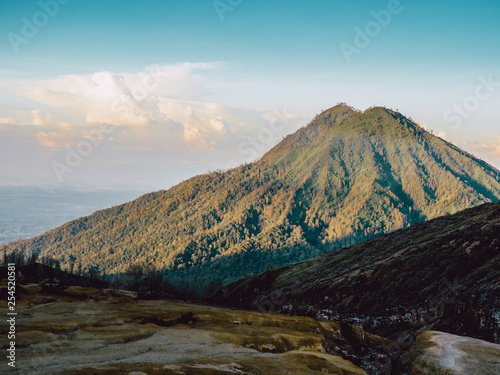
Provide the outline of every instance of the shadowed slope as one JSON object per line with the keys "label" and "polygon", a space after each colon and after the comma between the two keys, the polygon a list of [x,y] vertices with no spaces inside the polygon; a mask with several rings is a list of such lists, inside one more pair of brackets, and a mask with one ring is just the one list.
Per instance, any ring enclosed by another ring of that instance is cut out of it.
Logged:
{"label": "shadowed slope", "polygon": [[235,282],[219,290],[214,298],[217,302],[245,307],[262,307],[262,301],[273,301],[271,310],[331,319],[355,319],[369,331],[382,336],[405,339],[429,328],[457,334],[475,337],[499,343],[500,331],[500,203],[495,203],[469,209],[454,215],[439,218],[388,234],[336,252],[330,252],[320,257],[271,271]]}

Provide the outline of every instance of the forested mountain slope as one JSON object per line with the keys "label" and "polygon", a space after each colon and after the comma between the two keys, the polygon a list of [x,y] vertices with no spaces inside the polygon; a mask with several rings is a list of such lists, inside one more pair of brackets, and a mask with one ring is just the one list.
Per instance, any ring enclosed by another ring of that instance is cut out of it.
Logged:
{"label": "forested mountain slope", "polygon": [[168,271],[173,283],[185,290],[204,289],[213,290],[221,283],[270,268],[304,260],[417,222],[451,213],[500,199],[500,179],[495,168],[426,131],[401,114],[385,108],[377,107],[361,112],[344,105],[338,105],[318,115],[306,126],[286,138],[256,162],[223,172],[215,172],[197,176],[167,190],[148,194],[134,201],[68,223],[33,239],[14,242],[4,246],[4,250],[23,249],[28,252],[39,251],[42,256],[53,256],[67,266],[72,255],[87,268],[97,265],[109,274],[124,272],[131,264],[143,263]]}

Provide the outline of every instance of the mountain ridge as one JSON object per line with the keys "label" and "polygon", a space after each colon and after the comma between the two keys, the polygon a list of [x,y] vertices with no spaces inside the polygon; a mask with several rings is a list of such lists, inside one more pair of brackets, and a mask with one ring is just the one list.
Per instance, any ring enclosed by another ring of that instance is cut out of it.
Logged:
{"label": "mountain ridge", "polygon": [[140,263],[166,270],[175,284],[185,292],[199,288],[210,292],[222,284],[240,277],[314,257],[418,222],[500,199],[500,180],[498,170],[426,131],[400,113],[381,107],[375,107],[362,112],[343,104],[322,112],[307,125],[287,137],[257,161],[223,172],[219,171],[193,177],[167,190],[146,194],[134,201],[71,222],[33,239],[15,242],[0,248],[8,251],[19,249],[57,258],[67,267],[70,255],[76,256],[85,268],[98,264],[108,273],[123,273],[131,264]]}

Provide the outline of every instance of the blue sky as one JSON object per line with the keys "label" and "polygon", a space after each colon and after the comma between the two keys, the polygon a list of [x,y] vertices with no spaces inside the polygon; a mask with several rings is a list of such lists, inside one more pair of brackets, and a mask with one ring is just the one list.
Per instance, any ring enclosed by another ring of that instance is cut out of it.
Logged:
{"label": "blue sky", "polygon": [[[305,124],[317,113],[342,101],[361,109],[377,104],[397,109],[462,147],[500,167],[500,132],[498,128],[500,111],[500,3],[494,0],[464,1],[393,0],[389,1],[252,1],[248,0],[192,1],[44,0],[40,1],[4,1],[0,3],[0,144],[0,183],[78,184],[115,186],[137,179],[144,190],[166,187],[196,173],[227,166],[227,161],[244,162],[254,154],[241,152],[246,138],[258,135],[279,112],[288,118],[285,134]],[[85,129],[96,128],[100,122],[110,123],[118,128],[59,180],[54,172],[53,162],[64,164],[69,149],[76,147]],[[117,115],[108,111],[113,99],[132,95],[149,74],[161,78],[147,93],[126,106],[130,113]],[[37,35],[22,34],[26,19],[35,25]],[[354,47],[358,51],[346,58],[341,45]],[[355,43],[359,30],[366,35],[363,45]],[[268,148],[284,134],[276,134],[275,138],[262,143]],[[19,37],[25,39],[15,47],[11,41]]]}

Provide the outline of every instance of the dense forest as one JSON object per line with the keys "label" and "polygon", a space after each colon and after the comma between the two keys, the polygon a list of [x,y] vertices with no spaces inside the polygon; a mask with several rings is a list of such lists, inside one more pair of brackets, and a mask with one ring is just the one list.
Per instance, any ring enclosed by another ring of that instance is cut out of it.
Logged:
{"label": "dense forest", "polygon": [[127,271],[132,266],[161,271],[179,291],[194,294],[211,294],[221,285],[245,276],[314,257],[425,220],[452,213],[488,202],[496,202],[500,197],[500,178],[495,168],[424,130],[414,122],[395,111],[378,107],[362,112],[341,104],[318,115],[306,126],[286,138],[256,162],[226,171],[218,171],[194,177],[168,190],[147,194],[133,201],[68,223],[33,239],[14,242],[2,247],[6,251],[19,250],[57,259],[64,268],[77,267],[86,270],[96,266],[110,277]]}

